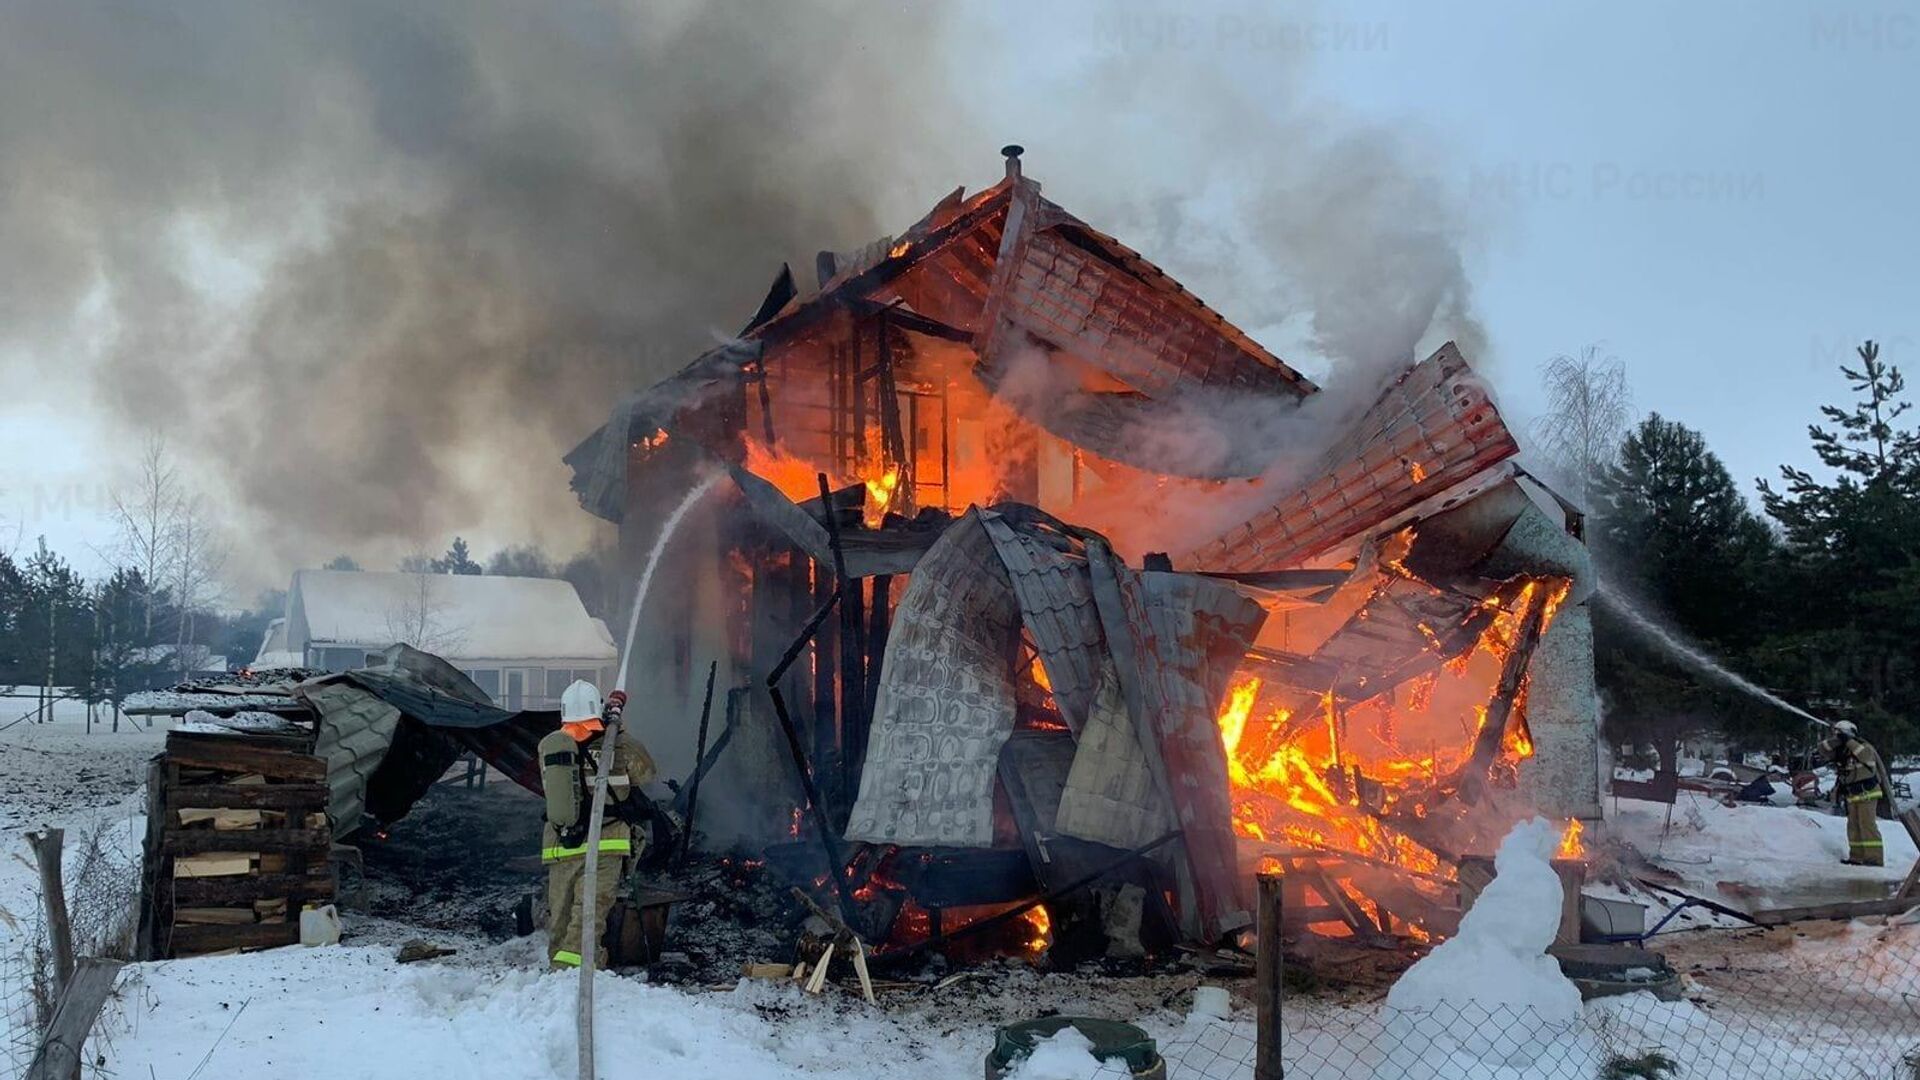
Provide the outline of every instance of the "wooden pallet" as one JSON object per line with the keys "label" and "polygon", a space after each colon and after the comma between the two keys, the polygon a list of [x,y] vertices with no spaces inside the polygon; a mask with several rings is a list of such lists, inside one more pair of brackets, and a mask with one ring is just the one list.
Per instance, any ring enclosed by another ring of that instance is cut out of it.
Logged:
{"label": "wooden pallet", "polygon": [[299,915],[304,904],[331,902],[336,885],[327,860],[332,845],[325,761],[311,754],[309,740],[273,735],[173,732],[149,768],[149,799],[139,940],[142,959],[168,958],[293,944],[299,940]]}

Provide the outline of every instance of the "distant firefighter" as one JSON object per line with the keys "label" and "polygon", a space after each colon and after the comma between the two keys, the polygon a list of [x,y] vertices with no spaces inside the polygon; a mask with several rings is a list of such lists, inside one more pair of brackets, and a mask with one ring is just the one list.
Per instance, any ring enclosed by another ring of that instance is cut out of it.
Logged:
{"label": "distant firefighter", "polygon": [[[546,808],[541,857],[548,868],[548,927],[550,964],[554,970],[579,967],[582,962],[581,887],[584,874],[593,778],[597,774],[599,755],[606,752],[601,696],[594,684],[575,680],[562,695],[562,727],[541,740],[538,747]],[[645,834],[637,836],[628,821],[646,819],[644,808],[635,806],[648,798],[639,787],[655,778],[655,765],[645,748],[623,731],[612,753],[607,804],[598,843],[595,900],[598,926],[592,928],[591,938],[596,944],[596,966],[605,967],[606,954],[601,942],[627,860],[640,854],[645,845]],[[617,690],[606,701],[606,712],[616,716],[627,699]]]}
{"label": "distant firefighter", "polygon": [[1836,796],[1844,802],[1847,818],[1849,854],[1843,862],[1849,865],[1880,866],[1884,864],[1883,844],[1877,818],[1879,801],[1885,797],[1881,759],[1873,746],[1858,737],[1857,725],[1845,720],[1833,724],[1833,733],[1826,742],[1836,773]]}

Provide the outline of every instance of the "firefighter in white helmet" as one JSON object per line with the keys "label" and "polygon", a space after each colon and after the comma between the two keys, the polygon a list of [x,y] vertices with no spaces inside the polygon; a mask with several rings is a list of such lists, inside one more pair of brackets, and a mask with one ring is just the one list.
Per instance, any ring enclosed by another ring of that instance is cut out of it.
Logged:
{"label": "firefighter in white helmet", "polygon": [[1851,721],[1842,720],[1833,725],[1833,733],[1826,742],[1836,774],[1836,795],[1843,803],[1846,812],[1849,855],[1843,862],[1850,865],[1880,866],[1884,864],[1883,844],[1877,818],[1879,804],[1887,789],[1883,781],[1884,769],[1878,753],[1870,744],[1859,738],[1857,726]]}
{"label": "firefighter in white helmet", "polygon": [[[599,755],[606,752],[602,701],[597,687],[585,681],[574,681],[562,694],[561,727],[542,739],[538,747],[546,809],[541,858],[548,870],[548,925],[550,962],[553,969],[576,968],[582,963],[581,888],[587,854],[585,847],[591,809],[592,778],[597,775]],[[645,747],[622,730],[610,764],[608,799],[598,844],[595,898],[598,923],[586,939],[595,943],[597,966],[604,966],[605,950],[599,946],[627,861],[641,852],[646,837],[636,836],[628,821],[646,818],[637,805],[648,798],[639,787],[655,778],[656,768]],[[617,690],[606,701],[604,713],[617,716],[627,699]]]}

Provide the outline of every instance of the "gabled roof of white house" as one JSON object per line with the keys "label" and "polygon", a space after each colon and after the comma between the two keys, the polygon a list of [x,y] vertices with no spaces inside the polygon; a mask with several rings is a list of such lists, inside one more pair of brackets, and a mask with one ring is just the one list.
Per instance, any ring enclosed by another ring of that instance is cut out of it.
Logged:
{"label": "gabled roof of white house", "polygon": [[[441,641],[439,650],[453,658],[613,660],[618,653],[604,624],[588,614],[572,584],[564,580],[502,576],[353,571],[302,570],[295,572],[288,600],[289,617],[302,612],[309,641],[386,646],[406,627],[420,625],[422,609]],[[407,642],[432,651],[431,643]]]}

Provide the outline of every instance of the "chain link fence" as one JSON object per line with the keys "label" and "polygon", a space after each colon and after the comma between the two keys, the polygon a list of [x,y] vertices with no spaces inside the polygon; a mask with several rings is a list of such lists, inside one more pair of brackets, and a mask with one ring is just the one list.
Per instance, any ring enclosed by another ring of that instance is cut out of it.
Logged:
{"label": "chain link fence", "polygon": [[[1857,925],[1813,950],[1790,946],[1771,954],[1745,955],[1689,974],[1685,999],[1668,1002],[1645,993],[1592,1000],[1572,1022],[1556,1022],[1525,1006],[1460,1004],[1413,1012],[1297,994],[1284,1003],[1282,1057],[1289,1080],[1920,1080],[1920,926],[1876,928]],[[1168,1080],[1253,1080],[1256,1025],[1248,1020],[1195,1022],[1161,1045]],[[1092,1076],[1125,1077],[1125,1069],[1110,1064]]]}
{"label": "chain link fence", "polygon": [[[141,869],[138,845],[129,846],[124,832],[133,826],[127,821],[100,820],[84,834],[68,833],[64,855],[66,896],[75,956],[131,960],[137,927]],[[54,961],[44,909],[37,896],[31,911],[5,913],[0,949],[0,1078],[11,1079],[27,1074],[52,1014],[55,1002]],[[94,1039],[102,1038],[109,1025],[95,1023]]]}

